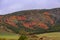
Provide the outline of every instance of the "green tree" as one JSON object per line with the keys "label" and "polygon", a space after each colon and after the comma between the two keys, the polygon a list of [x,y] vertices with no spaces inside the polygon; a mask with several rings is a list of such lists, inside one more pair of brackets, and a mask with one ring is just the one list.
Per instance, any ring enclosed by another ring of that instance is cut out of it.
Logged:
{"label": "green tree", "polygon": [[27,34],[26,36],[27,32],[25,31],[23,30],[25,29],[21,29],[19,32],[20,36],[18,40],[27,40]]}

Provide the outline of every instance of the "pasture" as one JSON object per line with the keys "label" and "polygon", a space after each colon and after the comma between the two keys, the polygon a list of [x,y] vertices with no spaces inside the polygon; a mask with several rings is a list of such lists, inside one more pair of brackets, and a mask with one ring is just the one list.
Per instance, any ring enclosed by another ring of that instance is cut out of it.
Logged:
{"label": "pasture", "polygon": [[[38,36],[40,38],[43,38],[43,40],[60,40],[60,32],[52,32],[54,33],[50,33],[40,34],[35,35]],[[0,40],[18,40],[19,39],[19,35],[15,34],[5,34],[7,33],[3,34],[5,33],[0,33]],[[28,38],[30,39],[29,36]],[[27,34],[27,36],[28,36],[28,35]],[[39,39],[39,40],[40,40],[41,39]]]}

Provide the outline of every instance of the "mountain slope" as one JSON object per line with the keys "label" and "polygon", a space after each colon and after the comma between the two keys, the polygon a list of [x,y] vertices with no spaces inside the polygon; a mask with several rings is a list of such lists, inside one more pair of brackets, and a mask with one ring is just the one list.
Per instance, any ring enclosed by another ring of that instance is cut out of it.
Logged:
{"label": "mountain slope", "polygon": [[[1,32],[5,32],[6,31],[11,33],[11,32],[15,33],[19,33],[22,29],[23,30],[30,33],[39,33],[52,32],[60,32],[60,24],[59,26],[60,22],[60,8],[55,8],[53,9],[44,9],[38,10],[40,9],[32,10],[27,10],[16,12],[10,14],[2,15],[0,17],[0,30],[2,30]],[[57,28],[57,26],[58,26],[58,27]],[[5,30],[3,30],[3,29],[4,29]]]}

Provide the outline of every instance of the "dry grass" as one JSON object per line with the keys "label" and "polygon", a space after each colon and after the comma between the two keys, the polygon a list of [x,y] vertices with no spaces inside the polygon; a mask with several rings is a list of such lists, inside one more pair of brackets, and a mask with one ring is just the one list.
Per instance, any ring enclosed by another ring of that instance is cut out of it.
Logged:
{"label": "dry grass", "polygon": [[45,40],[60,40],[60,32],[56,32],[52,33],[48,33],[37,35],[39,37],[44,39]]}

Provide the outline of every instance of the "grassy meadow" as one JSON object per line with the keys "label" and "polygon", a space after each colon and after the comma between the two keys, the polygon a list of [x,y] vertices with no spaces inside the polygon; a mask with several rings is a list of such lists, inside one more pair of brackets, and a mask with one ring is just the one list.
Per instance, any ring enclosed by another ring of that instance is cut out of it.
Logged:
{"label": "grassy meadow", "polygon": [[12,34],[8,33],[9,34],[5,33],[0,33],[0,40],[4,40],[2,39],[9,40],[16,40],[20,37],[16,34]]}
{"label": "grassy meadow", "polygon": [[[40,34],[35,35],[38,36],[40,38],[43,38],[43,40],[60,40],[60,32],[52,32],[54,33],[50,33]],[[20,35],[14,34],[8,34],[4,33],[6,34],[1,33],[0,36],[0,40],[18,40],[19,36]],[[29,38],[29,37],[28,36],[28,38]],[[39,39],[39,40],[40,40],[41,39]]]}

